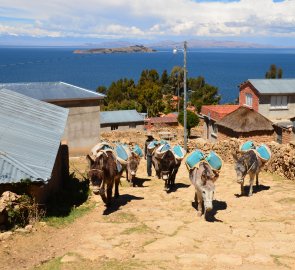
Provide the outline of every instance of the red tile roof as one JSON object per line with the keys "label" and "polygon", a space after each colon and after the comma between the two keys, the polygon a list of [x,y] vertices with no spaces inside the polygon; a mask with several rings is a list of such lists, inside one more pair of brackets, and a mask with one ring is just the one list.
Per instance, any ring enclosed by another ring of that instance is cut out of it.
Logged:
{"label": "red tile roof", "polygon": [[211,115],[210,116],[210,118],[214,120],[220,120],[227,115],[232,112],[236,110],[241,106],[237,105],[203,105],[201,109],[201,114],[207,116]]}
{"label": "red tile roof", "polygon": [[146,122],[153,124],[160,123],[177,123],[178,121],[177,122],[177,117],[169,117],[166,116],[162,117],[154,117],[147,119],[146,118]]}

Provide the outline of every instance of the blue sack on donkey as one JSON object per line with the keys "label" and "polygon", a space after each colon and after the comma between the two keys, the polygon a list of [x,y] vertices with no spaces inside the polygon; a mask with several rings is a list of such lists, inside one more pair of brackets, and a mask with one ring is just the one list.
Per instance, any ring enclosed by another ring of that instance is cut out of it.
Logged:
{"label": "blue sack on donkey", "polygon": [[243,143],[240,148],[240,151],[245,152],[252,149],[255,149],[255,145],[254,145],[253,141],[248,141],[244,143]]}
{"label": "blue sack on donkey", "polygon": [[269,148],[264,144],[259,145],[261,146],[256,147],[256,150],[260,158],[265,161],[269,161],[271,157],[271,152]]}
{"label": "blue sack on donkey", "polygon": [[173,147],[172,151],[174,155],[177,159],[183,159],[186,154],[186,151],[179,145],[177,145]]}
{"label": "blue sack on donkey", "polygon": [[209,164],[213,170],[217,170],[219,171],[222,167],[222,160],[214,151],[210,151],[209,155],[207,155],[205,159]]}
{"label": "blue sack on donkey", "polygon": [[143,152],[141,148],[136,144],[133,148],[132,151],[133,152],[139,156],[139,157],[143,157]]}
{"label": "blue sack on donkey", "polygon": [[202,151],[198,150],[194,150],[192,153],[187,156],[185,163],[188,169],[192,169],[201,161],[205,159],[205,157]]}

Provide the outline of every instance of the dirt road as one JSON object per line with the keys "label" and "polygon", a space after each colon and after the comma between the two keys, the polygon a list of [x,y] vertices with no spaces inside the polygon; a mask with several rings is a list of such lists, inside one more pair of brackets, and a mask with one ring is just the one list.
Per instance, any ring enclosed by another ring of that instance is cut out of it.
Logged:
{"label": "dirt road", "polygon": [[139,172],[139,187],[130,187],[123,178],[123,185],[120,189],[120,197],[110,211],[106,211],[100,199],[91,197],[97,204],[90,212],[64,228],[37,225],[31,234],[15,234],[8,239],[0,242],[0,269],[33,269],[38,266],[42,269],[295,269],[295,183],[267,174],[261,173],[261,189],[255,189],[252,197],[236,197],[240,190],[239,186],[235,181],[235,173],[231,164],[225,164],[217,184],[214,203],[215,211],[210,222],[198,217],[193,205],[194,192],[193,187],[189,185],[188,174],[183,164],[177,176],[177,190],[167,194],[163,189],[163,182],[155,178],[146,178],[144,160],[142,160]]}

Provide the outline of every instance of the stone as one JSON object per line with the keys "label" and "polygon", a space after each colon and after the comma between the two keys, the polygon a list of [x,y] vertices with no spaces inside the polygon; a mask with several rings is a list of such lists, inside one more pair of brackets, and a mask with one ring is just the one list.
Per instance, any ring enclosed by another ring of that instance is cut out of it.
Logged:
{"label": "stone", "polygon": [[74,255],[65,255],[60,261],[61,263],[65,263],[76,262],[78,260],[76,256]]}
{"label": "stone", "polygon": [[10,231],[6,231],[8,232],[0,233],[0,240],[2,241],[8,239],[13,233]]}
{"label": "stone", "polygon": [[29,232],[31,232],[33,228],[33,225],[29,224],[30,225],[25,226],[25,229]]}
{"label": "stone", "polygon": [[262,254],[253,254],[255,255],[248,256],[246,259],[248,262],[260,264],[265,264],[272,263],[273,259],[271,256]]}
{"label": "stone", "polygon": [[207,254],[199,253],[185,253],[178,256],[177,256],[179,260],[178,259],[179,263],[184,264],[192,265],[195,264],[200,264],[208,262],[208,258],[209,259]]}
{"label": "stone", "polygon": [[218,264],[224,264],[234,266],[238,266],[242,264],[242,258],[241,256],[232,254],[233,255],[225,254],[218,254],[213,256],[213,260]]}

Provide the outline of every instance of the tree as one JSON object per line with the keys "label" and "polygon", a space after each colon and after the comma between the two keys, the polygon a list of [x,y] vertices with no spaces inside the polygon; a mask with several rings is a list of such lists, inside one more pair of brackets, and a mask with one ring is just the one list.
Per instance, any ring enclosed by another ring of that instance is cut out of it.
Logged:
{"label": "tree", "polygon": [[[187,123],[188,137],[190,137],[191,128],[192,128],[198,125],[199,123],[199,118],[194,112],[187,110]],[[183,127],[184,125],[184,113],[185,112],[181,111],[178,116],[178,121]]]}
{"label": "tree", "polygon": [[106,95],[107,93],[107,88],[104,86],[99,86],[98,88],[97,86],[96,92],[99,93]]}
{"label": "tree", "polygon": [[162,85],[164,85],[168,84],[169,78],[167,71],[168,70],[164,70],[161,76],[161,81]]}
{"label": "tree", "polygon": [[183,88],[184,72],[183,67],[178,66],[174,66],[171,71],[169,79],[169,83],[174,89],[174,94],[180,96],[180,93],[183,92]]}
{"label": "tree", "polygon": [[281,79],[283,74],[283,72],[282,68],[278,68],[278,70],[275,64],[271,64],[269,70],[266,72],[265,77],[267,79],[277,79],[275,78]]}
{"label": "tree", "polygon": [[200,112],[201,108],[202,105],[206,105],[219,104],[220,98],[218,94],[218,88],[206,83],[204,78],[200,76],[196,78],[189,78],[188,83],[188,85],[192,92],[191,97],[191,103],[196,107],[198,112]]}

